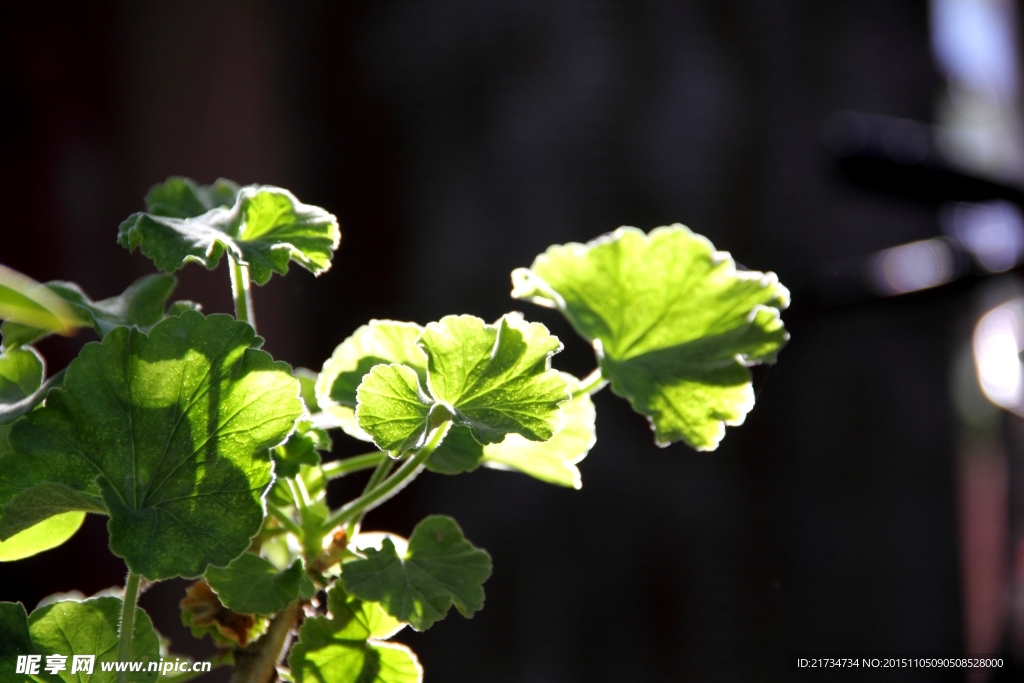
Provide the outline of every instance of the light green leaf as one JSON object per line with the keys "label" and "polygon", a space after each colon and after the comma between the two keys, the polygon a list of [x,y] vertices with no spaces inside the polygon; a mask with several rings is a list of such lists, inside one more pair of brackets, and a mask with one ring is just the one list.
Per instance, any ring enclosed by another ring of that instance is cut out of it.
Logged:
{"label": "light green leaf", "polygon": [[416,342],[423,328],[413,323],[400,322],[385,320],[371,320],[368,324],[360,327],[337,347],[323,367],[316,384],[316,396],[321,409],[330,416],[335,423],[351,436],[370,442],[371,437],[360,428],[355,417],[356,390],[363,379],[374,365],[398,363],[411,367],[418,374],[421,385],[426,386],[426,357]]}
{"label": "light green leaf", "polygon": [[4,541],[0,541],[0,562],[14,561],[29,557],[61,545],[72,537],[82,525],[86,513],[75,511],[60,514],[50,517],[12,536]]}
{"label": "light green leaf", "polygon": [[738,271],[731,257],[682,225],[654,229],[648,236],[636,228],[623,228],[586,244],[555,245],[537,258],[529,270],[517,269],[513,274],[513,297],[561,310],[581,335],[594,343],[603,375],[609,380],[615,393],[628,399],[636,411],[649,417],[659,446],[682,440],[699,450],[713,450],[724,435],[725,425],[740,425],[755,402],[748,365],[773,361],[788,338],[779,316],[789,301],[789,294],[773,273]]}
{"label": "light green leaf", "polygon": [[153,186],[149,191],[145,199],[147,211],[155,215],[179,218],[192,218],[203,214],[215,208],[233,206],[241,187],[232,181],[222,178],[218,179],[211,185],[200,185],[190,179],[179,176],[172,176],[164,182]]}
{"label": "light green leaf", "polygon": [[414,654],[402,644],[381,642],[402,628],[402,624],[385,613],[377,603],[364,602],[346,594],[337,583],[328,591],[328,604],[331,616],[308,619],[301,628],[298,642],[292,649],[288,660],[296,683],[387,683],[419,683],[422,679],[422,668]]}
{"label": "light green leaf", "polygon": [[566,382],[557,371],[550,369],[550,356],[562,349],[561,343],[542,324],[525,322],[519,314],[509,313],[492,326],[473,316],[449,316],[426,326],[418,341],[428,358],[427,384],[432,397],[453,411],[455,424],[469,427],[477,441],[483,444],[498,443],[509,433],[517,433],[533,442],[550,439],[559,426],[559,404],[569,399]]}
{"label": "light green leaf", "polygon": [[296,560],[289,568],[279,572],[271,563],[255,554],[246,552],[234,560],[225,568],[209,567],[204,578],[216,592],[222,604],[235,612],[253,614],[270,615],[284,608],[298,597],[304,574],[301,560]]}
{"label": "light green leaf", "polygon": [[[122,600],[115,597],[102,597],[80,601],[61,601],[35,610],[28,619],[29,632],[37,651],[44,656],[41,664],[46,665],[46,655],[57,654],[66,656],[66,668],[55,676],[47,673],[41,668],[41,678],[45,680],[61,680],[70,683],[113,683],[117,678],[117,672],[103,672],[102,663],[118,661],[118,634]],[[130,661],[143,662],[143,669],[147,668],[149,662],[158,662],[160,658],[158,637],[148,615],[140,608],[136,608]],[[90,677],[80,672],[72,673],[73,655],[95,655],[93,672]],[[128,680],[134,682],[152,682],[158,679],[159,671],[129,673]]]}
{"label": "light green leaf", "polygon": [[314,427],[308,419],[300,419],[296,424],[295,430],[284,444],[273,449],[272,456],[275,463],[275,473],[278,478],[285,477],[295,477],[298,473],[301,465],[316,466],[321,462],[319,451],[329,451],[332,447],[332,442],[326,430]]}
{"label": "light green leaf", "polygon": [[[95,302],[90,299],[76,283],[57,281],[46,283],[45,287],[68,304],[74,313],[77,327],[92,327],[101,338],[117,326],[133,326],[145,331],[163,317],[166,303],[176,285],[176,277],[164,274],[150,274],[140,278],[119,295]],[[6,320],[0,329],[3,335],[4,346],[8,348],[28,344],[48,335],[51,331]],[[195,306],[192,302],[178,302],[178,305]]]}
{"label": "light green leaf", "polygon": [[[580,489],[582,485],[581,476],[577,464],[585,457],[596,441],[595,423],[596,411],[589,395],[582,393],[562,405],[563,425],[550,440],[543,442],[531,442],[516,434],[510,434],[500,443],[483,447],[483,464],[490,468],[516,470],[548,483]],[[573,391],[579,387],[579,380],[563,372]]]}
{"label": "light green leaf", "polygon": [[393,364],[374,366],[360,384],[357,394],[359,406],[356,410],[356,416],[363,430],[370,434],[377,446],[395,457],[408,450],[422,446],[427,436],[433,401],[422,392],[417,374],[413,369],[403,365]]}
{"label": "light green leaf", "polygon": [[5,404],[17,403],[30,396],[39,389],[42,383],[45,369],[45,362],[35,349],[30,347],[25,349],[6,349],[0,353],[0,403]]}
{"label": "light green leaf", "polygon": [[347,592],[363,600],[381,603],[387,613],[421,631],[444,617],[453,603],[464,616],[469,617],[483,606],[484,596],[482,585],[491,574],[491,560],[489,554],[466,541],[460,528],[451,517],[435,515],[422,520],[414,530],[405,557],[399,556],[390,538],[384,538],[382,550],[366,549],[366,559],[354,560],[343,565],[342,579]]}
{"label": "light green leaf", "polygon": [[0,539],[14,540],[15,536],[35,527],[43,520],[49,520],[55,516],[82,511],[106,514],[107,510],[101,498],[53,482],[43,482],[19,492],[3,509],[3,514],[0,518]]}
{"label": "light green leaf", "polygon": [[0,602],[0,679],[5,683],[22,683],[30,680],[28,676],[16,674],[17,658],[21,655],[38,654],[28,631],[28,617],[24,606],[20,603]]}
{"label": "light green leaf", "polygon": [[263,495],[272,478],[268,449],[284,441],[302,410],[297,384],[287,365],[252,347],[260,342],[250,326],[226,316],[186,312],[158,323],[148,335],[125,327],[110,331],[101,343],[88,344],[68,368],[64,389],[51,390],[45,406],[16,422],[9,435],[13,452],[0,457],[0,504],[18,506],[18,495],[31,495],[30,488],[49,481],[102,501],[111,516],[108,526],[111,548],[134,570],[152,580],[202,574],[210,564],[224,566],[246,549],[264,518]]}
{"label": "light green leaf", "polygon": [[45,287],[24,275],[5,266],[0,265],[0,318],[66,335],[71,334],[77,326],[76,316],[67,304]]}
{"label": "light green leaf", "polygon": [[288,190],[267,186],[247,186],[239,191],[233,205],[215,207],[200,215],[181,217],[197,208],[185,201],[164,201],[156,205],[160,211],[177,215],[163,215],[154,212],[134,214],[122,223],[118,231],[121,245],[133,251],[138,248],[165,272],[174,272],[189,262],[197,262],[212,270],[226,251],[248,267],[253,281],[264,285],[273,273],[286,274],[291,260],[317,275],[329,269],[332,256],[340,241],[340,232],[336,217],[321,208],[301,203]]}
{"label": "light green leaf", "polygon": [[293,374],[300,383],[300,395],[307,409],[307,412],[311,414],[322,411],[316,399],[315,385],[318,378],[318,374],[312,370],[302,367],[297,367],[293,369]]}

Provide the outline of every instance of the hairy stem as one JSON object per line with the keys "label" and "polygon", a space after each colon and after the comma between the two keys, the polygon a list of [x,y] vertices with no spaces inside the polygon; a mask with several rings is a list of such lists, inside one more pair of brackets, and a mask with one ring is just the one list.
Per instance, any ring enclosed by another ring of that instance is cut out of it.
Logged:
{"label": "hairy stem", "polygon": [[290,639],[291,633],[297,624],[301,611],[301,601],[294,601],[272,619],[267,631],[259,640],[243,649],[235,650],[234,657],[236,666],[230,683],[268,683],[276,677],[276,667]]}
{"label": "hairy stem", "polygon": [[322,527],[325,533],[339,525],[346,524],[363,512],[371,510],[388,500],[418,475],[426,461],[447,433],[451,423],[447,422],[436,430],[427,444],[415,452],[414,456],[404,462],[397,471],[374,488],[349,503],[329,516]]}
{"label": "hairy stem", "polygon": [[[393,462],[390,457],[384,457],[378,464],[368,481],[363,492],[365,494],[371,491],[381,483],[387,475],[391,469]],[[365,510],[357,516],[351,519],[346,527],[346,538],[353,539],[358,530],[367,511]]]}
{"label": "hairy stem", "polygon": [[608,380],[603,377],[600,368],[596,368],[588,376],[580,380],[580,386],[576,391],[572,392],[572,398],[585,394],[593,395],[608,385]]}
{"label": "hairy stem", "polygon": [[321,466],[324,474],[328,479],[336,479],[351,473],[375,467],[381,462],[388,459],[387,455],[380,451],[376,451],[326,463]]}
{"label": "hairy stem", "polygon": [[[118,658],[120,662],[127,662],[131,660],[131,653],[135,614],[141,575],[130,569],[126,579],[119,630]],[[117,677],[118,683],[127,683],[129,671],[119,671]]]}
{"label": "hairy stem", "polygon": [[251,284],[248,267],[238,262],[232,255],[228,253],[233,298],[236,319],[249,323],[255,330],[256,325],[251,290]]}

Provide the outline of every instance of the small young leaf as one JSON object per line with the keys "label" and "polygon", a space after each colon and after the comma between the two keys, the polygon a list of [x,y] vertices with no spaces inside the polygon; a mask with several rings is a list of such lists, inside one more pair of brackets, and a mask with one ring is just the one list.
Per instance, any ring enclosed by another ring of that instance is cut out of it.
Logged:
{"label": "small young leaf", "polygon": [[424,442],[429,428],[429,418],[433,402],[422,392],[417,374],[413,369],[403,365],[392,364],[374,366],[360,384],[357,394],[359,405],[355,412],[361,428],[371,436],[378,447],[396,457],[407,450],[421,446]]}
{"label": "small young leaf", "polygon": [[[101,338],[117,326],[133,326],[145,331],[163,317],[167,300],[176,286],[176,277],[164,274],[151,274],[139,278],[120,295],[94,302],[75,283],[59,281],[46,282],[45,288],[66,302],[74,312],[77,327],[92,327]],[[48,335],[51,331],[7,320],[0,328],[5,348],[28,344]],[[177,302],[194,307],[193,302]]]}
{"label": "small young leaf", "polygon": [[[91,683],[115,683],[118,672],[102,670],[102,663],[118,661],[118,636],[122,599],[114,597],[101,597],[80,601],[62,601],[36,609],[28,618],[29,632],[37,651],[42,655],[57,654],[67,656],[66,668],[58,673],[59,679],[68,683],[78,683],[83,676],[82,672],[71,673],[74,655],[95,655],[93,673],[87,680]],[[149,662],[159,662],[159,640],[148,615],[140,608],[136,608],[130,661],[143,662],[143,671],[130,673],[127,678],[134,683],[157,681],[158,671],[146,671]],[[42,678],[57,680],[44,673]]]}
{"label": "small young leaf", "polygon": [[679,225],[654,229],[648,236],[635,228],[623,228],[586,244],[555,245],[539,256],[529,270],[517,269],[513,274],[513,297],[559,309],[582,336],[594,343],[603,375],[611,382],[613,392],[628,399],[636,411],[649,417],[659,446],[682,440],[699,450],[713,450],[724,435],[724,426],[740,424],[755,402],[748,365],[773,361],[788,337],[778,315],[789,303],[789,293],[772,273],[738,271],[728,253],[715,251],[710,241]]}
{"label": "small young leaf", "polygon": [[206,581],[216,592],[222,604],[235,612],[253,614],[270,615],[284,608],[299,596],[304,572],[301,561],[297,560],[288,568],[280,572],[266,560],[247,551],[234,560],[225,568],[209,567],[205,575]]}
{"label": "small young leaf", "polygon": [[222,178],[218,179],[211,185],[199,185],[190,179],[173,175],[164,182],[153,186],[149,191],[145,199],[147,211],[155,215],[179,218],[192,218],[203,214],[215,208],[233,206],[241,188],[235,182]]}
{"label": "small young leaf", "polygon": [[422,520],[413,531],[405,557],[400,557],[390,539],[384,538],[382,550],[366,549],[366,558],[345,563],[342,574],[345,590],[359,599],[381,603],[387,613],[421,631],[444,617],[453,603],[464,616],[469,617],[483,606],[484,596],[482,585],[491,574],[491,559],[487,553],[466,541],[460,528],[451,517],[435,515]]}
{"label": "small young leaf", "polygon": [[473,437],[472,432],[468,427],[460,426],[453,426],[442,442],[429,457],[425,465],[428,470],[438,473],[452,475],[473,471],[479,466],[484,456],[485,447],[477,442]]}
{"label": "small young leaf", "polygon": [[532,441],[549,440],[558,427],[559,404],[569,398],[566,382],[557,371],[550,369],[550,356],[562,349],[561,343],[542,324],[525,322],[519,314],[510,313],[491,326],[473,316],[449,316],[426,326],[418,342],[428,356],[427,380],[430,393],[436,400],[454,409],[455,423],[470,427],[477,442],[484,444],[500,442],[508,433],[516,433]]}
{"label": "small young leaf", "polygon": [[330,415],[334,422],[351,436],[370,442],[371,437],[360,428],[355,417],[356,391],[363,378],[375,365],[396,363],[408,366],[418,373],[421,385],[426,386],[426,356],[415,342],[423,329],[414,323],[399,322],[386,320],[371,320],[369,324],[360,327],[337,347],[330,358],[325,362],[316,384],[317,400],[323,411]]}
{"label": "small young leaf", "polygon": [[275,473],[278,478],[285,477],[291,478],[297,476],[301,465],[316,466],[321,462],[319,451],[329,451],[332,446],[332,442],[326,430],[314,427],[310,421],[305,419],[300,419],[296,424],[295,430],[284,444],[273,449],[272,454],[275,465]]}
{"label": "small young leaf", "polygon": [[101,500],[108,511],[111,549],[133,569],[151,580],[202,574],[209,564],[224,566],[243,552],[265,516],[262,497],[273,476],[267,450],[286,439],[302,409],[297,382],[286,365],[251,347],[260,341],[250,326],[226,316],[187,312],[156,324],[148,335],[122,327],[109,332],[102,342],[88,344],[68,368],[64,389],[50,391],[46,406],[20,419],[9,433],[13,452],[0,456],[0,504],[8,505],[17,494],[48,481]]}
{"label": "small young leaf", "polygon": [[119,228],[119,242],[133,252],[137,247],[166,273],[174,272],[190,261],[199,263],[210,269],[214,269],[225,251],[249,268],[253,283],[266,284],[273,273],[286,274],[291,260],[318,276],[330,267],[331,258],[340,241],[340,233],[336,217],[321,208],[300,203],[288,190],[267,186],[247,186],[239,191],[232,207],[217,206],[200,215],[180,217],[195,210],[196,206],[166,201],[156,204],[162,212],[179,214],[174,216],[157,213],[137,213],[125,220]]}
{"label": "small young leaf", "polygon": [[14,561],[26,558],[56,547],[67,541],[76,533],[83,523],[85,516],[84,512],[73,511],[59,514],[48,518],[0,542],[0,562]]}
{"label": "small young leaf", "polygon": [[65,335],[71,334],[78,325],[75,314],[67,304],[47,288],[24,275],[5,266],[0,265],[0,318]]}
{"label": "small young leaf", "polygon": [[316,617],[306,621],[300,631],[298,643],[293,647],[288,660],[296,683],[304,683],[307,679],[317,683],[419,683],[422,679],[422,668],[414,654],[405,645],[382,642],[404,626],[386,614],[377,603],[364,602],[346,594],[337,583],[328,591],[328,601],[331,617]]}
{"label": "small young leaf", "polygon": [[[581,476],[577,464],[585,457],[596,441],[595,425],[596,411],[589,395],[582,393],[562,405],[563,426],[546,442],[531,442],[516,434],[509,434],[501,443],[488,445],[483,450],[483,464],[490,468],[516,470],[548,483],[580,489],[582,485]],[[579,381],[570,375],[563,373],[574,391],[579,385]]]}
{"label": "small young leaf", "polygon": [[24,606],[20,603],[0,602],[0,679],[6,683],[19,683],[30,680],[27,676],[20,676],[15,674],[18,656],[37,654],[36,648],[32,642],[28,628],[28,617]]}

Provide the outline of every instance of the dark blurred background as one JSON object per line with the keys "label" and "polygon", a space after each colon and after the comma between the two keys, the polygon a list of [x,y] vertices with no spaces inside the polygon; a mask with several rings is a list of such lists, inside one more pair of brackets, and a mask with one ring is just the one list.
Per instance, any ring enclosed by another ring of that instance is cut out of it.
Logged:
{"label": "dark blurred background", "polygon": [[[1021,385],[1017,356],[984,356],[979,317],[1004,305],[1002,342],[1024,344],[1024,323],[1014,318],[1024,234],[1017,207],[1024,170],[1019,82],[1019,31],[1016,0],[467,0],[7,3],[0,8],[0,261],[39,280],[73,279],[96,299],[116,294],[154,266],[115,244],[118,222],[140,207],[148,187],[172,174],[281,185],[339,215],[344,238],[331,271],[317,280],[297,267],[255,292],[258,327],[274,357],[317,370],[340,341],[371,317],[425,322],[463,311],[489,319],[527,305],[509,300],[509,273],[555,242],[584,241],[622,225],[688,224],[751,269],[776,271],[794,295],[785,319],[793,337],[776,367],[757,373],[758,406],[714,454],[656,447],[644,420],[607,391],[597,396],[599,444],[582,464],[582,491],[557,489],[516,474],[482,471],[460,477],[424,476],[366,523],[406,534],[427,513],[450,513],[495,560],[485,608],[469,622],[454,614],[425,634],[401,633],[425,664],[427,682],[755,681],[844,680],[794,669],[794,654],[999,655],[1007,664],[997,675],[948,671],[875,672],[854,680],[903,681],[1017,680],[1022,649],[1022,470]],[[124,564],[107,552],[104,520],[91,515],[82,532],[62,548],[0,568],[0,599],[34,603],[55,590],[93,592],[123,582]],[[191,265],[180,271],[177,297],[200,300],[208,312],[230,310],[227,273]],[[142,601],[178,650],[201,654],[176,621],[183,580],[151,588]],[[567,342],[555,365],[581,375],[593,368],[593,355],[556,313],[526,308]],[[89,335],[43,342],[52,372],[68,363]],[[332,457],[361,452],[365,447],[339,436]],[[336,503],[362,483],[341,481],[331,496]]]}

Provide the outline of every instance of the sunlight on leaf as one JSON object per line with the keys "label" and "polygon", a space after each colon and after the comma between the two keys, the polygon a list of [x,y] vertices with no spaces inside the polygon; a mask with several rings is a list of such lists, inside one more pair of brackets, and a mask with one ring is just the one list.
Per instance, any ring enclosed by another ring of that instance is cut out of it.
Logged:
{"label": "sunlight on leaf", "polygon": [[72,309],[59,297],[45,287],[24,275],[5,266],[0,265],[0,318],[64,335],[70,335],[78,325],[77,319]]}
{"label": "sunlight on leaf", "polygon": [[582,336],[594,344],[602,372],[615,393],[628,399],[636,411],[649,418],[659,446],[682,440],[699,450],[714,450],[724,435],[725,426],[741,424],[755,402],[748,365],[773,362],[788,338],[779,313],[789,305],[789,294],[773,273],[738,271],[729,253],[715,251],[712,243],[681,225],[658,228],[647,235],[635,228],[623,228],[588,243],[553,246],[537,258],[531,268],[514,271],[512,297],[559,309]]}
{"label": "sunlight on leaf", "polygon": [[0,562],[14,561],[29,557],[61,545],[72,537],[83,524],[86,512],[73,511],[59,514],[48,518],[18,533],[4,541],[0,541]]}

